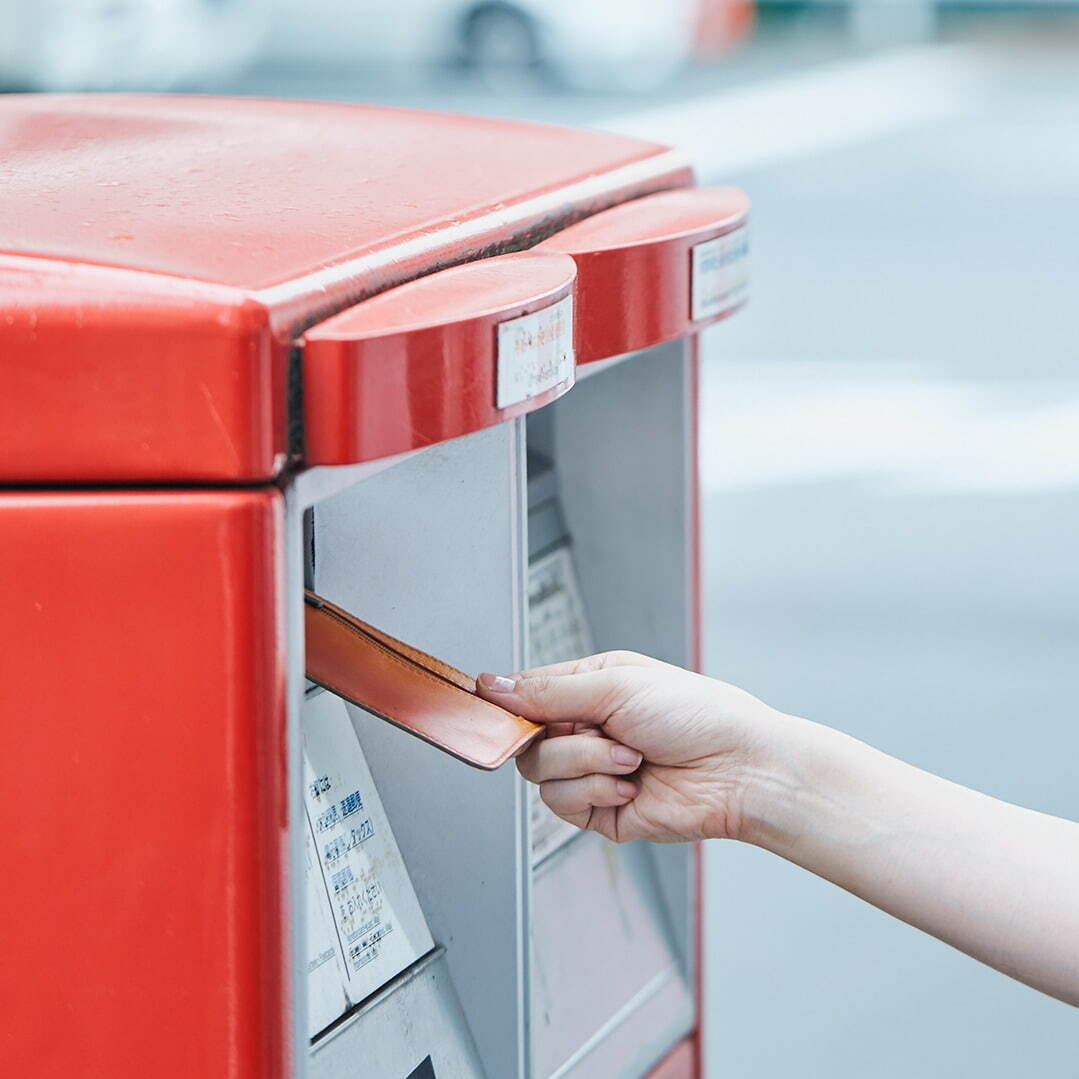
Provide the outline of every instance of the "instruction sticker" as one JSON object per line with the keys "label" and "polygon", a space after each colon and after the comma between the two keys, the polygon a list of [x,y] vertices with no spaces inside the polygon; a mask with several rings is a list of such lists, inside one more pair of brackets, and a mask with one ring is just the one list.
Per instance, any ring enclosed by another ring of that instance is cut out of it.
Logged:
{"label": "instruction sticker", "polygon": [[537,312],[498,324],[496,395],[496,408],[504,409],[573,380],[575,369],[573,342],[573,298],[566,298]]}
{"label": "instruction sticker", "polygon": [[307,831],[305,846],[308,895],[308,982],[309,1032],[312,1037],[353,1004],[357,1004],[433,948],[432,939],[344,702],[326,691],[305,701],[302,712],[304,797]]}
{"label": "instruction sticker", "polygon": [[749,261],[748,227],[742,226],[730,232],[694,246],[692,252],[691,315],[694,321],[717,317],[743,302],[747,293]]}

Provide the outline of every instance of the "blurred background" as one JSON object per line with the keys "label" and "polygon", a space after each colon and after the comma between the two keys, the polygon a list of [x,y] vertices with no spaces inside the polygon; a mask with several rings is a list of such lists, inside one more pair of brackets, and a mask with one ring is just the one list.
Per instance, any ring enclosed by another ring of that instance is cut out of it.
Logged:
{"label": "blurred background", "polygon": [[[922,766],[1011,801],[1079,819],[1079,334],[1079,6],[1046,2],[961,4],[892,0],[754,5],[748,0],[96,0],[5,0],[0,7],[0,84],[6,89],[138,89],[312,97],[401,104],[601,127],[685,146],[705,182],[735,182],[754,198],[754,273],[750,308],[704,335],[703,437],[707,669],[786,709],[835,725]],[[717,844],[707,851],[709,1076],[727,1079],[1079,1076],[1076,1012],[1009,981],[792,867],[751,849]]]}

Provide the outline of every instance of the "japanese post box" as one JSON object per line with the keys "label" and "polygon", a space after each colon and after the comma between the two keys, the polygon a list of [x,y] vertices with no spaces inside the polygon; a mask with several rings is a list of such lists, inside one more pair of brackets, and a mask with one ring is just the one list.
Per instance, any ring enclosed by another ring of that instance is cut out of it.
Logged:
{"label": "japanese post box", "polygon": [[413,687],[468,694],[466,671],[509,671],[594,650],[628,647],[688,666],[697,663],[696,333],[744,301],[747,200],[735,189],[697,188],[683,158],[663,147],[596,133],[381,108],[209,98],[12,97],[0,100],[0,131],[8,168],[0,211],[0,531],[5,744],[0,785],[13,801],[3,839],[5,1073],[38,1076],[582,1079],[700,1074],[699,871],[692,846],[615,845],[554,819],[502,757],[447,752],[437,737],[415,738],[398,704],[372,704],[312,668],[312,619],[327,613],[356,632],[394,703]]}

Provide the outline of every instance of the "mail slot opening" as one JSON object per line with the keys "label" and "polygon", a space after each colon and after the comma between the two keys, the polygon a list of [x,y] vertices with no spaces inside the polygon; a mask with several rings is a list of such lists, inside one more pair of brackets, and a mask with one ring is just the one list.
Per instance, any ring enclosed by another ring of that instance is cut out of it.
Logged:
{"label": "mail slot opening", "polygon": [[[304,706],[309,967],[337,946],[337,978],[309,973],[310,1074],[326,1077],[377,1034],[381,1052],[397,1038],[391,1014],[422,1015],[467,1066],[495,1074],[510,1072],[518,1014],[532,1016],[527,1048],[538,1076],[632,1075],[649,1066],[692,1030],[695,1016],[695,851],[640,843],[617,846],[558,820],[511,766],[483,771],[411,734],[390,707],[366,707],[321,673]],[[425,652],[437,681],[450,663],[464,681],[481,670],[510,671],[612,649],[630,649],[688,666],[694,661],[695,502],[691,457],[696,360],[690,342],[675,341],[597,365],[565,396],[526,417],[382,463],[313,503],[304,534],[306,614],[321,603],[354,617],[363,632],[396,640],[391,679],[409,680],[409,656]],[[345,819],[357,792],[365,810]],[[338,815],[322,818],[319,797]]]}
{"label": "mail slot opening", "polygon": [[[680,340],[600,365],[561,400],[528,418],[529,658],[531,665],[555,663],[597,651],[628,649],[687,666],[693,664],[693,554],[695,514],[688,450],[692,429],[694,362],[690,345]],[[618,846],[594,834],[580,832],[551,813],[531,787],[530,811],[533,876],[533,979],[532,1014],[536,1075],[634,1075],[664,1055],[693,1026],[695,853],[690,848],[636,843]]]}
{"label": "mail slot opening", "polygon": [[[397,876],[387,872],[384,884],[397,890],[382,906],[394,927],[374,946],[381,952],[354,976],[376,992],[364,1002],[348,998],[348,1016],[313,1043],[308,1070],[312,1077],[334,1076],[363,1060],[366,1074],[409,1074],[420,1028],[435,1051],[436,1066],[458,1075],[513,1074],[517,1048],[507,1034],[516,1031],[526,976],[518,942],[522,931],[524,879],[523,785],[511,763],[494,770],[471,766],[370,710],[319,689],[305,701],[305,711],[318,701],[333,714],[340,744],[324,758],[340,763],[346,742],[353,757],[362,756],[380,812],[395,844],[387,853],[371,839],[358,848],[379,852],[380,867],[396,860]],[[513,492],[523,489],[523,420],[486,429],[372,468],[312,504],[305,545],[307,586],[320,597],[405,646],[470,676],[483,670],[510,671],[520,666],[524,631],[522,538],[525,512]],[[341,825],[332,834],[347,846],[353,829]],[[370,912],[356,927],[377,934]],[[414,675],[397,656],[403,684]],[[337,798],[338,807],[353,789],[347,782]],[[329,880],[332,895],[332,865],[319,869]],[[312,769],[318,782],[329,766]],[[378,978],[366,971],[380,963]],[[416,915],[409,931],[405,915]]]}

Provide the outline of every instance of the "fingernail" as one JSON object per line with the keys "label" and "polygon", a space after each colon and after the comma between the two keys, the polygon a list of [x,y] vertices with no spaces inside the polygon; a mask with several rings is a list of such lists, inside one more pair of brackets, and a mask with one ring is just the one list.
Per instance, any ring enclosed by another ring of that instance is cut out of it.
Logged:
{"label": "fingernail", "polygon": [[637,789],[634,784],[624,780],[620,780],[616,782],[616,791],[619,796],[625,798],[631,798],[636,795]]}
{"label": "fingernail", "polygon": [[636,768],[641,762],[642,758],[642,754],[635,750],[623,745],[618,744],[611,747],[611,757],[615,764],[622,766],[630,766]]}
{"label": "fingernail", "polygon": [[515,687],[515,681],[510,678],[486,673],[480,675],[478,679],[479,683],[487,690],[498,693],[508,693],[513,691]]}

